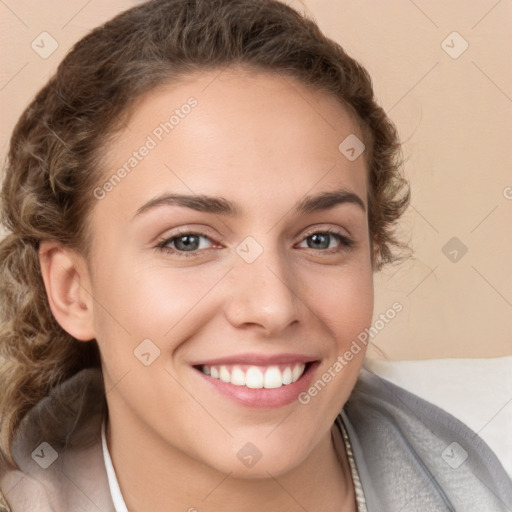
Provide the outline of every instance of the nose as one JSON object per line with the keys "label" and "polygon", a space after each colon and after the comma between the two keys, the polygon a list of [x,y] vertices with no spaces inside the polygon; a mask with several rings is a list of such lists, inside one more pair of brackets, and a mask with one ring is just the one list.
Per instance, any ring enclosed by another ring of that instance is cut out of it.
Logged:
{"label": "nose", "polygon": [[278,249],[271,249],[266,247],[252,263],[235,253],[234,266],[230,273],[229,296],[224,305],[225,314],[229,322],[236,328],[257,328],[269,337],[278,334],[299,320],[299,314],[304,305],[296,289],[298,284],[291,267],[279,253]]}

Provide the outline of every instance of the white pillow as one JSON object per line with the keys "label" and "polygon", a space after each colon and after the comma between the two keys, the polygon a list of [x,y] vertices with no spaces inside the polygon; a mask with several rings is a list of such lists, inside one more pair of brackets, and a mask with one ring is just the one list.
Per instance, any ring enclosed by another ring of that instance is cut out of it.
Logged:
{"label": "white pillow", "polygon": [[481,437],[494,452],[512,479],[512,356],[496,358],[482,359],[445,359],[398,361],[366,358],[364,365],[368,370],[398,385],[445,410],[464,423]]}

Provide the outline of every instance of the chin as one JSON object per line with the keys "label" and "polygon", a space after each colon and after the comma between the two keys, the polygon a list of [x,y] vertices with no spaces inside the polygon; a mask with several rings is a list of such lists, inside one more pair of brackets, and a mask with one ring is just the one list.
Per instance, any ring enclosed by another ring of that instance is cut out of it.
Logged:
{"label": "chin", "polygon": [[274,457],[270,460],[263,461],[263,456],[253,467],[246,467],[241,463],[228,464],[217,469],[223,473],[229,474],[231,478],[246,480],[259,480],[271,478],[278,478],[292,471],[300,464],[299,460],[291,459],[285,460],[285,457]]}
{"label": "chin", "polygon": [[248,442],[244,443],[238,443],[217,454],[213,454],[213,459],[206,463],[215,470],[225,474],[229,474],[231,478],[248,479],[263,479],[271,477],[278,477],[288,473],[298,467],[307,457],[309,454],[298,449],[296,444],[283,448],[282,444],[280,448],[273,446],[273,443],[255,441],[255,443]]}

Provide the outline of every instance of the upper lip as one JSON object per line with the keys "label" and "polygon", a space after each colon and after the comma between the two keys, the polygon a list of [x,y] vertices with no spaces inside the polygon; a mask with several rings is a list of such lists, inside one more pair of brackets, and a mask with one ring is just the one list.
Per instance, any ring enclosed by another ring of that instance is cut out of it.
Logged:
{"label": "upper lip", "polygon": [[209,366],[232,365],[238,364],[242,365],[265,366],[294,363],[306,363],[316,361],[318,358],[302,354],[286,353],[271,355],[255,354],[247,353],[245,354],[231,355],[227,357],[221,357],[213,359],[199,361],[192,363],[192,366]]}

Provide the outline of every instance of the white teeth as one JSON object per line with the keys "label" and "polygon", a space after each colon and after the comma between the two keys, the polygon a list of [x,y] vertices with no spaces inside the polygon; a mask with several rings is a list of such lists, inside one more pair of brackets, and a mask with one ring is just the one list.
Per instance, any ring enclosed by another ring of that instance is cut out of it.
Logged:
{"label": "white teeth", "polygon": [[245,386],[245,373],[239,367],[235,366],[232,371],[231,373],[231,377],[230,382],[235,385],[240,386]]}
{"label": "white teeth", "polygon": [[264,388],[277,388],[282,386],[283,382],[280,370],[277,366],[272,366],[267,369],[265,374],[264,383]]}
{"label": "white teeth", "polygon": [[231,377],[229,372],[225,366],[221,366],[219,372],[219,378],[224,382],[230,382],[230,379]]}
{"label": "white teeth", "polygon": [[244,371],[239,365],[229,366],[224,365],[218,366],[212,366],[202,365],[201,370],[204,374],[216,379],[238,386],[245,386],[249,388],[256,389],[264,388],[269,389],[273,389],[296,382],[302,375],[305,369],[305,363],[296,363],[281,369],[275,365],[267,367],[250,366]]}
{"label": "white teeth", "polygon": [[292,382],[295,382],[302,374],[304,371],[305,367],[306,366],[302,363],[295,365],[292,371]]}
{"label": "white teeth", "polygon": [[292,383],[292,371],[290,367],[286,367],[282,374],[282,381],[284,385],[288,385],[288,384]]}
{"label": "white teeth", "polygon": [[263,388],[263,373],[259,368],[252,366],[247,371],[245,377],[245,386],[251,388],[256,389]]}

